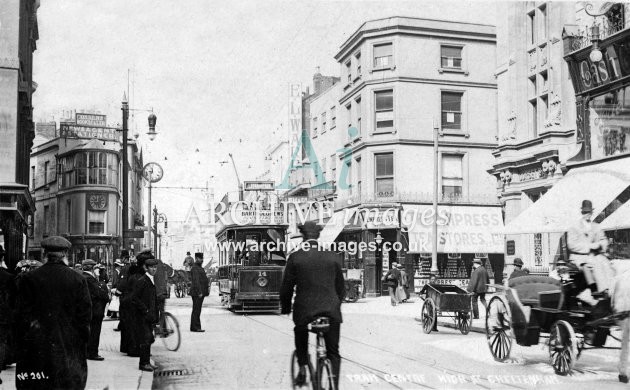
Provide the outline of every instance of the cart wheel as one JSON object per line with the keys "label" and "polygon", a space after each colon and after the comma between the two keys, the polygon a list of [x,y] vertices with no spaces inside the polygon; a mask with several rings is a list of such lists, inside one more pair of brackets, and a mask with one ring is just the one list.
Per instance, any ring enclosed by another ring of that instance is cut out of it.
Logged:
{"label": "cart wheel", "polygon": [[470,331],[471,323],[471,318],[470,313],[464,312],[458,312],[457,322],[458,328],[463,335],[467,335]]}
{"label": "cart wheel", "polygon": [[421,312],[422,314],[423,331],[427,334],[431,333],[435,321],[437,321],[434,301],[430,298],[426,298],[424,301]]}
{"label": "cart wheel", "polygon": [[495,296],[490,301],[487,308],[486,325],[486,335],[489,348],[495,360],[502,362],[509,358],[511,349],[512,341],[509,335],[511,331],[511,315],[509,308],[504,299],[499,296]]}
{"label": "cart wheel", "polygon": [[553,367],[556,374],[564,376],[570,374],[576,360],[578,344],[578,340],[572,327],[567,321],[559,320],[554,323],[551,329],[549,340],[549,345],[550,363]]}

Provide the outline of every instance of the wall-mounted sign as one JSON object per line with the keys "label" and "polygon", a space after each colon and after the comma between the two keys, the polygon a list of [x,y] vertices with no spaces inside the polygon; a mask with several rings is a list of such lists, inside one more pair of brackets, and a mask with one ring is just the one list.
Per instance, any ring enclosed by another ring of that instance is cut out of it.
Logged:
{"label": "wall-mounted sign", "polygon": [[106,127],[106,115],[80,113],[76,113],[75,118],[76,116],[76,125],[95,127]]}
{"label": "wall-mounted sign", "polygon": [[87,203],[90,210],[107,210],[108,198],[107,194],[101,193],[87,193],[86,196]]}
{"label": "wall-mounted sign", "polygon": [[272,181],[245,181],[244,184],[244,191],[273,191],[274,189],[274,182]]}
{"label": "wall-mounted sign", "polygon": [[65,123],[60,123],[60,137],[65,138],[88,138],[92,139],[94,138],[102,140],[118,141],[121,137],[119,134],[118,129],[114,128],[100,127],[93,127],[83,126]]}
{"label": "wall-mounted sign", "polygon": [[513,240],[508,240],[506,243],[506,254],[509,256],[515,255],[515,241]]}
{"label": "wall-mounted sign", "polygon": [[571,71],[572,80],[577,93],[582,94],[587,92],[592,89],[602,86],[624,77],[630,75],[630,35],[613,43],[607,44],[605,41],[600,44],[600,49],[603,55],[601,61],[593,62],[589,59],[590,49],[580,51],[578,54],[565,57],[569,64]]}
{"label": "wall-mounted sign", "polygon": [[[302,85],[299,83],[289,84],[288,111],[288,120],[289,124],[288,129],[289,149],[289,153],[292,154],[300,143],[300,139],[302,132]],[[296,166],[301,165],[302,157],[302,153],[298,152],[295,157],[293,163]]]}

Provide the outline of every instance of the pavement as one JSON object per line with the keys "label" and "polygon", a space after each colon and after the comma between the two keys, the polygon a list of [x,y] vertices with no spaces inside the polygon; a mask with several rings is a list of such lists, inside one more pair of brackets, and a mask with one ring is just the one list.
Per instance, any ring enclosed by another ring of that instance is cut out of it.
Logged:
{"label": "pavement", "polygon": [[[140,390],[147,390],[151,389],[153,378],[153,374],[148,372],[143,372],[138,369],[139,358],[133,358],[119,352],[120,338],[120,333],[113,330],[117,325],[119,321],[111,320],[106,320],[103,324],[101,335],[99,350],[100,355],[104,357],[105,361],[92,361],[88,360],[88,376],[86,388],[88,390],[96,389],[121,390],[135,389]],[[0,374],[3,382],[0,389],[15,389],[15,364],[7,370],[3,370]]]}

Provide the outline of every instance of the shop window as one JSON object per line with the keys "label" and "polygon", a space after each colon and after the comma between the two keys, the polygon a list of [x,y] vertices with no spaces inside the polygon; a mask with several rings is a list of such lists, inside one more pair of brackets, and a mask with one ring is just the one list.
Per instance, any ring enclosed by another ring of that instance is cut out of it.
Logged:
{"label": "shop window", "polygon": [[393,90],[375,91],[375,114],[376,132],[392,130],[394,126],[393,99]]}
{"label": "shop window", "polygon": [[443,91],[441,94],[441,117],[442,129],[455,130],[462,130],[462,104],[463,92],[447,92]]}
{"label": "shop window", "polygon": [[383,44],[373,46],[374,64],[374,68],[379,69],[377,68],[382,68],[389,67],[393,66],[393,47],[392,43]]}
{"label": "shop window", "polygon": [[589,103],[589,124],[591,135],[591,153],[592,158],[598,158],[627,153],[630,151],[630,85],[605,94],[594,97]]}
{"label": "shop window", "polygon": [[450,155],[446,154],[442,156],[442,197],[448,199],[461,197],[463,192],[463,155]]}
{"label": "shop window", "polygon": [[105,234],[105,229],[106,211],[96,211],[88,210],[88,234]]}
{"label": "shop window", "polygon": [[393,157],[393,153],[375,154],[375,191],[377,197],[390,197],[394,196],[394,178]]}
{"label": "shop window", "polygon": [[451,69],[462,69],[462,52],[463,48],[460,46],[451,46],[441,45],[441,67]]}

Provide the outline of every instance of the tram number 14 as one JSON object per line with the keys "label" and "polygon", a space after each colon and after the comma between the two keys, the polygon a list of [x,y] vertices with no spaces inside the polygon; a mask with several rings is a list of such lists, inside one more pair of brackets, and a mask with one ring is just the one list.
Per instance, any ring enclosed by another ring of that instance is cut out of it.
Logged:
{"label": "tram number 14", "polygon": [[267,276],[267,272],[265,271],[259,271],[258,274],[259,277],[265,277]]}

